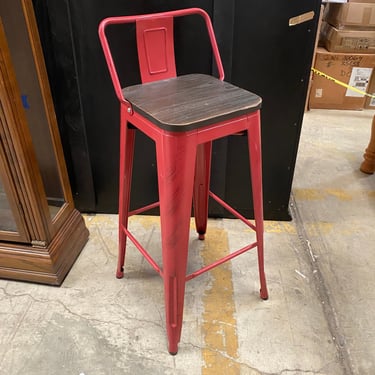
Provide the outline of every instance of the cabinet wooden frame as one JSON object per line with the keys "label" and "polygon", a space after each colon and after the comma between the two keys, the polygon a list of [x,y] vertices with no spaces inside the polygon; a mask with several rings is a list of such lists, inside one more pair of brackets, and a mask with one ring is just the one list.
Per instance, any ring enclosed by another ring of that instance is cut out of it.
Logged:
{"label": "cabinet wooden frame", "polygon": [[12,214],[17,226],[17,232],[0,231],[0,277],[59,285],[61,283],[88,239],[88,233],[83,218],[74,206],[54,109],[36,23],[31,0],[13,0],[20,2],[28,34],[38,81],[58,170],[64,202],[52,219],[48,205],[45,191],[22,102],[16,74],[14,70],[3,22],[0,17],[0,129],[1,139],[0,148],[1,176]]}
{"label": "cabinet wooden frame", "polygon": [[69,179],[64,159],[63,150],[60,138],[50,87],[48,81],[48,77],[44,61],[43,53],[32,3],[32,0],[21,0],[23,8],[26,23],[29,34],[31,47],[33,52],[36,68],[40,85],[41,92],[44,103],[48,124],[51,134],[52,144],[54,147],[58,169],[64,196],[66,202],[63,208],[59,212],[53,221],[55,224],[55,231],[59,228],[69,213],[74,207],[73,199],[70,187]]}
{"label": "cabinet wooden frame", "polygon": [[6,155],[8,167],[8,178],[13,180],[16,187],[20,207],[24,207],[23,213],[28,231],[30,235],[30,241],[36,240],[48,242],[48,233],[52,233],[52,223],[43,219],[47,216],[48,208],[47,201],[43,199],[44,191],[35,155],[33,151],[32,141],[28,129],[25,115],[23,110],[16,78],[14,73],[4,30],[3,26],[1,21],[0,38],[0,51],[1,90],[0,94],[1,108],[1,117],[2,142],[4,146],[4,154]]}

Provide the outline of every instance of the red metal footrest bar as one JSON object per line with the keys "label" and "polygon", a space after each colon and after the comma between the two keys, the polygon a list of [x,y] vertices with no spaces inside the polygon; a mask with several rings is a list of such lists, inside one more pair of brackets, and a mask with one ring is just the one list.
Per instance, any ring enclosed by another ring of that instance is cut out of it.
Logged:
{"label": "red metal footrest bar", "polygon": [[249,227],[254,230],[256,230],[256,226],[253,224],[232,207],[220,198],[215,194],[213,192],[209,191],[209,196],[210,196],[217,202],[236,217],[246,224]]}
{"label": "red metal footrest bar", "polygon": [[232,259],[249,250],[257,246],[257,242],[255,242],[240,249],[224,257],[219,260],[192,273],[186,276],[186,281],[188,281],[202,274],[203,273],[208,271],[215,267],[220,265],[225,262]]}
{"label": "red metal footrest bar", "polygon": [[122,230],[124,231],[126,235],[133,243],[136,247],[146,259],[153,268],[162,276],[162,271],[158,264],[157,263],[150,255],[146,250],[136,239],[131,233],[130,231],[123,226],[122,225]]}
{"label": "red metal footrest bar", "polygon": [[129,212],[128,216],[131,216],[139,214],[145,212],[154,208],[159,207],[160,203],[158,202],[154,202],[156,203],[153,203],[143,207],[137,209]]}
{"label": "red metal footrest bar", "polygon": [[[257,242],[254,242],[216,261],[211,264],[204,267],[186,276],[186,281],[188,281],[240,255],[241,254],[254,248],[257,246]],[[163,277],[162,270],[154,259],[150,255],[147,251],[136,239],[131,233],[128,229],[122,226],[122,229],[125,233],[128,238],[132,241],[135,246],[141,253],[146,259],[153,268]],[[209,191],[209,195],[229,212],[249,227],[254,230],[256,230],[256,226],[253,224],[241,214],[211,191]],[[129,212],[129,216],[135,215],[160,206],[159,201],[135,210]]]}

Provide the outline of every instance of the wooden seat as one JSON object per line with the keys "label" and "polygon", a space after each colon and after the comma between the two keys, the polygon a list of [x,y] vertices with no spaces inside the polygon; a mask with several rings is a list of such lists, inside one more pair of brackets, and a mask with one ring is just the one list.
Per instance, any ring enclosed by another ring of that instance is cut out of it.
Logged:
{"label": "wooden seat", "polygon": [[[130,239],[151,265],[163,278],[164,284],[168,349],[171,354],[176,354],[181,333],[184,301],[185,282],[253,248],[257,248],[260,283],[260,295],[262,299],[268,299],[263,258],[263,215],[260,124],[261,97],[223,81],[224,74],[209,16],[201,9],[194,8],[184,10],[136,16],[112,17],[102,21],[99,28],[99,35],[116,93],[121,105],[119,216],[119,252],[117,278],[123,277],[126,237]],[[248,137],[252,189],[255,224],[249,221],[215,194],[209,190],[212,141],[230,135],[244,132]],[[255,240],[225,257],[186,276],[191,207],[193,202],[196,229],[200,239],[204,239],[207,226],[209,196],[255,231]],[[220,78],[202,74],[191,74],[177,77],[173,52],[173,18],[194,14],[202,16],[206,24]],[[159,201],[129,212],[135,134],[137,129],[155,141],[158,178]],[[120,83],[105,33],[106,26],[134,22],[137,26],[138,56],[143,84],[123,88]],[[128,217],[158,206],[160,210],[163,267],[160,267],[128,229]]]}
{"label": "wooden seat", "polygon": [[132,105],[133,110],[142,115],[156,125],[165,130],[181,132],[216,123],[257,110],[261,105],[261,98],[254,94],[208,75],[198,74],[191,74],[154,82],[128,87],[122,90],[123,94]]}

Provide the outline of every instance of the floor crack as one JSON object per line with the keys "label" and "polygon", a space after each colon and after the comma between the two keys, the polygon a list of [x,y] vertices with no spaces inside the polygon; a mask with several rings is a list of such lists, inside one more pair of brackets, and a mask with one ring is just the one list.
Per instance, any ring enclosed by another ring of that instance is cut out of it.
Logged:
{"label": "floor crack", "polygon": [[298,236],[305,251],[302,253],[309,266],[313,276],[312,280],[322,306],[323,312],[327,322],[330,333],[335,344],[339,359],[339,362],[343,370],[343,375],[354,375],[351,357],[346,342],[345,337],[342,333],[338,319],[330,293],[326,284],[324,276],[320,268],[319,258],[315,256],[313,246],[309,239],[306,231],[299,211],[292,192],[289,206],[291,215],[295,223]]}

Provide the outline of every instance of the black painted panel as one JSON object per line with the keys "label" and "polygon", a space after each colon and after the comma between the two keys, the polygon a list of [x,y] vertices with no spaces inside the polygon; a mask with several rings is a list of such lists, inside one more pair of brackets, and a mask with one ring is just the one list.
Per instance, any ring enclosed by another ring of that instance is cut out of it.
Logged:
{"label": "black painted panel", "polygon": [[[246,0],[239,0],[235,3],[231,82],[256,93],[263,98],[262,115],[262,134],[264,197],[265,216],[270,219],[289,219],[288,206],[305,104],[320,6],[320,0],[301,1],[297,0],[254,0],[250,2]],[[246,154],[246,139],[231,137],[228,146],[228,165],[233,167],[227,169],[226,194],[228,201],[243,212],[251,216],[251,207],[247,201],[249,177],[243,171],[248,165]],[[294,26],[289,26],[289,18],[314,10],[316,16],[310,21]]]}

